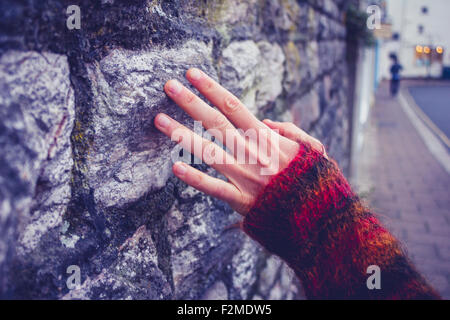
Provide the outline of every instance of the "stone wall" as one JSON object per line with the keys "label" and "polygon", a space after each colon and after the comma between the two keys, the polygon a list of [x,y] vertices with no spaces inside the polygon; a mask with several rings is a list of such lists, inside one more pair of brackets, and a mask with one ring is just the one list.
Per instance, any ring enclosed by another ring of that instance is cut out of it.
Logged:
{"label": "stone wall", "polygon": [[[228,228],[241,218],[226,205],[204,195],[178,181],[171,172],[170,154],[175,146],[154,128],[153,119],[162,110],[190,127],[194,123],[163,93],[163,84],[170,78],[181,79],[189,67],[200,67],[243,100],[252,111],[260,117],[294,122],[323,141],[331,155],[347,170],[349,149],[349,121],[344,13],[348,0],[260,1],[256,0],[214,1],[175,0],[29,1],[4,0],[0,5],[0,193],[0,297],[24,298],[159,299],[194,298],[217,299],[289,299],[302,298],[301,290],[290,269],[278,259],[268,254],[236,228]],[[68,30],[66,26],[66,7],[77,3],[81,9],[81,30]],[[81,286],[70,291],[67,286],[67,268],[72,265],[80,266]],[[210,168],[200,164],[199,169],[215,174]]]}

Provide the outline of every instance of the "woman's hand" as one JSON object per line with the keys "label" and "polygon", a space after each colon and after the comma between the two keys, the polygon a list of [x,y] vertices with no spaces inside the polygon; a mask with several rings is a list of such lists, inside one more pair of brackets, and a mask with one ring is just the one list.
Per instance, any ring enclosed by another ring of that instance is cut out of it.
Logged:
{"label": "woman's hand", "polygon": [[297,154],[300,142],[307,142],[314,148],[324,153],[322,144],[291,123],[281,123],[268,120],[260,121],[232,94],[199,69],[193,68],[188,70],[186,76],[189,82],[217,108],[220,112],[210,106],[176,80],[171,80],[166,83],[164,88],[169,97],[173,100],[196,121],[201,121],[202,125],[217,141],[226,146],[225,150],[210,140],[200,136],[165,114],[158,114],[155,120],[156,127],[174,141],[178,142],[182,147],[217,170],[227,178],[228,182],[210,176],[182,162],[176,162],[173,167],[174,174],[186,183],[199,190],[219,199],[228,202],[233,209],[244,215],[250,210],[259,194],[268,183],[271,177],[285,168]]}

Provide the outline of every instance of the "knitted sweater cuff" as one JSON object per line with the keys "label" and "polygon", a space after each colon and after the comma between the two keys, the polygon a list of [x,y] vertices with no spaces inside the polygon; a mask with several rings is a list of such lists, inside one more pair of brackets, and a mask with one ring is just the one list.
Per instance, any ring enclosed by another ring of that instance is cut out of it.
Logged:
{"label": "knitted sweater cuff", "polygon": [[[324,156],[307,145],[301,145],[299,152],[289,165],[272,179],[259,196],[253,207],[246,215],[242,225],[245,232],[260,243],[269,251],[279,256],[291,266],[302,283],[307,298],[391,298],[418,299],[440,298],[435,292],[417,272],[404,253],[398,241],[383,227],[369,210],[363,206],[333,160],[327,160]],[[379,266],[383,273],[383,290],[369,290],[366,281],[368,277],[367,268],[374,265]]]}
{"label": "knitted sweater cuff", "polygon": [[246,215],[243,222],[243,230],[251,237],[259,242],[269,251],[278,255],[294,267],[298,267],[309,253],[314,240],[320,230],[320,223],[325,213],[329,213],[347,205],[347,199],[351,200],[354,196],[348,183],[341,173],[337,165],[333,160],[329,160],[306,144],[302,144],[297,155],[286,168],[273,177],[269,183],[258,197],[254,205]]}

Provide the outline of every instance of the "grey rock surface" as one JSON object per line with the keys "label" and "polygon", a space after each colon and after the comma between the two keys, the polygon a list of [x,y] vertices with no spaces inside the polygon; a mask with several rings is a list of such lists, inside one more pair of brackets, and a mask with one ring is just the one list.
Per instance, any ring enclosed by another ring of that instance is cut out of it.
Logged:
{"label": "grey rock surface", "polygon": [[190,67],[200,67],[213,77],[218,79],[212,66],[211,46],[201,42],[189,41],[177,48],[169,49],[157,47],[149,51],[141,52],[119,49],[114,50],[99,62],[87,65],[88,77],[93,84],[94,98],[92,109],[92,122],[86,130],[95,132],[86,165],[88,171],[86,175],[89,184],[94,190],[94,201],[105,207],[120,206],[138,199],[148,192],[158,190],[165,186],[171,174],[170,154],[174,146],[166,137],[151,131],[152,122],[157,113],[164,112],[174,114],[175,119],[189,124],[189,118],[176,107],[168,104],[167,98],[163,90],[164,83],[171,78],[183,79],[185,71]]}
{"label": "grey rock surface", "polygon": [[[0,4],[0,177],[0,298],[76,299],[298,299],[303,297],[300,285],[290,269],[233,226],[241,218],[225,204],[188,187],[172,175],[172,158],[180,154],[173,143],[154,128],[153,118],[163,111],[191,128],[194,122],[164,94],[163,85],[168,79],[177,78],[187,85],[183,75],[191,67],[199,67],[239,97],[257,117],[294,122],[323,141],[331,154],[347,171],[349,150],[349,111],[347,101],[344,11],[350,0],[267,1],[247,0],[198,2],[190,0],[162,1],[79,1],[82,15],[80,30],[67,30],[65,10],[70,3],[56,0],[22,2],[6,0]],[[81,282],[74,288],[68,288],[69,266],[79,266]],[[214,176],[221,177],[203,163],[198,168]]]}
{"label": "grey rock surface", "polygon": [[0,204],[1,212],[0,237],[0,252],[1,280],[5,287],[14,252],[19,259],[24,258],[39,245],[42,236],[60,224],[70,198],[70,172],[73,164],[71,155],[70,140],[74,116],[74,97],[69,78],[69,67],[65,56],[49,53],[9,51],[0,58],[0,84],[1,88],[0,105],[1,118],[0,127],[0,144],[2,152],[0,156],[1,169],[0,182]]}

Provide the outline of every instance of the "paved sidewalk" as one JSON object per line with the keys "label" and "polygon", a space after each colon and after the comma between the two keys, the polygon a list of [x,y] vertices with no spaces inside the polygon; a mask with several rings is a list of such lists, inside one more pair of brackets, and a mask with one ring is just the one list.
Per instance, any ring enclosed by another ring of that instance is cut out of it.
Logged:
{"label": "paved sidewalk", "polygon": [[370,123],[362,152],[357,167],[357,186],[362,196],[366,195],[366,200],[379,215],[387,227],[404,243],[409,255],[415,263],[417,267],[432,284],[446,299],[450,299],[450,176],[434,158],[429,152],[422,139],[403,111],[397,99],[391,98],[388,94],[387,83],[383,83],[376,94],[376,105],[372,108]]}

